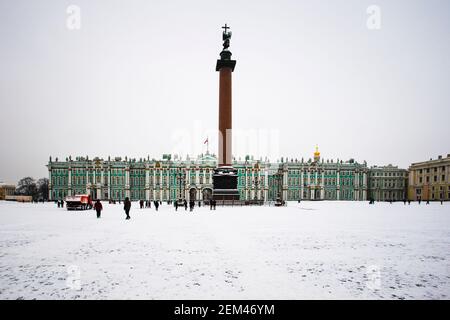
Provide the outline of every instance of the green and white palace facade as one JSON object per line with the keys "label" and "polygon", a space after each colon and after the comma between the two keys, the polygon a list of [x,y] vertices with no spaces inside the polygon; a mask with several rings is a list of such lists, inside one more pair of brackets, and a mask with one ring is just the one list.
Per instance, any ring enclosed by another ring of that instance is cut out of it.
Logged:
{"label": "green and white palace facade", "polygon": [[[50,160],[47,166],[49,174],[49,195],[52,200],[63,199],[67,196],[79,194],[90,194],[94,199],[109,200],[122,200],[128,196],[132,201],[141,200],[151,200],[172,201],[178,199],[208,200],[212,196],[213,184],[213,170],[217,165],[217,159],[214,155],[206,154],[193,159],[173,159],[169,156],[163,156],[161,160],[149,159],[123,159],[119,157],[105,159],[95,158],[91,160],[86,157],[66,158],[66,161]],[[241,200],[254,200],[273,201],[279,199],[290,201],[305,200],[366,200],[368,197],[370,170],[365,162],[359,163],[351,159],[347,161],[320,160],[320,154],[317,149],[313,159],[306,160],[282,159],[275,163],[246,157],[245,160],[233,160],[233,167],[238,170],[238,188]]]}

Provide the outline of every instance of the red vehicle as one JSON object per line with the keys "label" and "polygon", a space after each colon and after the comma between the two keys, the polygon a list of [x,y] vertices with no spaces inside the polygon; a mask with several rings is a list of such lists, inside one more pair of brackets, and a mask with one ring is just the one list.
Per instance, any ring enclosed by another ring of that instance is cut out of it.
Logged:
{"label": "red vehicle", "polygon": [[93,205],[93,203],[90,195],[84,194],[82,195],[68,196],[65,198],[66,206],[67,210],[85,210],[92,209]]}

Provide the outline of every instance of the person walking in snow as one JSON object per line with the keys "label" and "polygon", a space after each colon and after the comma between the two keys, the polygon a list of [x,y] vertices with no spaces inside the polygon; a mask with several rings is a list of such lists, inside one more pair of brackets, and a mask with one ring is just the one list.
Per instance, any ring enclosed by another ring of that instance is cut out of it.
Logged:
{"label": "person walking in snow", "polygon": [[102,209],[103,209],[102,205],[100,201],[101,200],[97,200],[94,206],[95,209],[97,214],[97,218],[100,218]]}
{"label": "person walking in snow", "polygon": [[184,203],[185,211],[187,211],[187,203],[186,199],[184,199]]}
{"label": "person walking in snow", "polygon": [[160,202],[156,201],[155,204],[155,208],[157,212],[160,204]]}
{"label": "person walking in snow", "polygon": [[143,209],[144,205],[144,201],[142,200],[140,200],[139,204],[140,202],[140,209]]}
{"label": "person walking in snow", "polygon": [[130,217],[129,213],[131,208],[131,203],[128,197],[126,197],[124,201],[124,210],[126,214],[126,220],[129,220],[130,218]]}
{"label": "person walking in snow", "polygon": [[174,202],[174,206],[176,211],[178,210],[178,202],[176,199]]}

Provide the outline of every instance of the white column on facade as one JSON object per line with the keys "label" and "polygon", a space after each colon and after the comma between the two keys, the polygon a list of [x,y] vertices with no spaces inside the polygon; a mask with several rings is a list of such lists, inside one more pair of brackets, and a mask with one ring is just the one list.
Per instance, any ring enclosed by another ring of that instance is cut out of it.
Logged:
{"label": "white column on facade", "polygon": [[304,185],[304,173],[303,168],[301,168],[300,173],[300,199],[304,200],[303,199]]}
{"label": "white column on facade", "polygon": [[103,201],[102,187],[104,184],[104,169],[102,166],[101,171],[100,184],[96,187],[98,187],[97,193],[98,192],[99,195],[97,197],[98,199],[102,199]]}
{"label": "white column on facade", "polygon": [[146,200],[150,200],[150,182],[149,169],[147,165],[146,164],[145,171],[145,196]]}
{"label": "white column on facade", "polygon": [[107,177],[108,181],[108,198],[110,199],[112,198],[111,193],[111,167],[109,167],[108,170],[108,179]]}
{"label": "white column on facade", "polygon": [[256,191],[255,174],[255,170],[256,169],[252,168],[251,175],[251,200],[255,199]]}
{"label": "white column on facade", "polygon": [[340,200],[340,171],[338,168],[337,173],[337,180],[336,178],[337,186],[336,184],[337,192],[337,200]]}
{"label": "white column on facade", "polygon": [[170,200],[171,194],[171,189],[170,172],[170,167],[167,167],[166,170],[166,200]]}
{"label": "white column on facade", "polygon": [[199,184],[199,172],[200,170],[197,166],[195,169],[195,183],[197,187]]}
{"label": "white column on facade", "polygon": [[255,182],[258,182],[256,183],[255,184],[255,191],[256,199],[259,200],[261,199],[260,193],[262,186],[261,187],[261,182],[260,169],[257,169],[255,172]]}
{"label": "white column on facade", "polygon": [[367,175],[365,171],[363,174],[363,199],[361,200],[366,200],[367,198]]}
{"label": "white column on facade", "polygon": [[125,170],[125,196],[130,198],[130,175],[129,168],[128,166]]}
{"label": "white column on facade", "polygon": [[48,200],[53,200],[53,192],[52,187],[53,189],[52,178],[52,171],[50,167],[48,170],[49,179],[48,177],[49,181],[48,190]]}
{"label": "white column on facade", "polygon": [[248,175],[247,168],[248,167],[244,166],[245,173],[244,186],[243,184],[244,190],[244,194],[245,200],[249,200],[247,198],[247,179]]}
{"label": "white column on facade", "polygon": [[86,179],[85,181],[86,193],[90,194],[89,193],[89,169],[88,167],[85,168],[86,172]]}
{"label": "white column on facade", "polygon": [[283,181],[284,179],[283,186],[283,200],[286,201],[287,201],[288,197],[287,190],[288,174],[288,170],[284,169],[283,172]]}
{"label": "white column on facade", "polygon": [[265,167],[264,178],[265,176],[264,181],[264,200],[267,201],[268,199],[268,186],[269,188],[268,184],[269,180],[268,179],[268,169],[269,168]]}
{"label": "white column on facade", "polygon": [[68,194],[66,195],[71,196],[72,194],[72,189],[71,191],[72,185],[72,170],[70,166],[69,165],[68,172]]}
{"label": "white column on facade", "polygon": [[325,191],[324,176],[324,170],[322,170],[321,181],[321,194],[320,196],[322,200],[326,197],[324,197]]}
{"label": "white column on facade", "polygon": [[318,181],[318,171],[316,168],[314,175],[314,184],[317,186],[319,186]]}

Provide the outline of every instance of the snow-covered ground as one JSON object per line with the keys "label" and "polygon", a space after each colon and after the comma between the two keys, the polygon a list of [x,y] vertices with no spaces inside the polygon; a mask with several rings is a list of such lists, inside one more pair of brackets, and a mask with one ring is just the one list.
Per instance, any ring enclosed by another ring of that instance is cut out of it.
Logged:
{"label": "snow-covered ground", "polygon": [[154,209],[138,209],[137,203],[133,203],[130,220],[126,220],[121,205],[103,204],[105,208],[101,219],[96,219],[94,211],[72,212],[57,208],[55,204],[25,204],[0,201],[0,299],[7,299],[224,299],[373,299],[450,299],[450,203],[425,205],[396,203],[377,203],[371,206],[366,202],[315,202],[289,203],[287,207],[239,207],[229,208],[217,207],[217,211],[210,211],[208,207],[197,208],[191,213],[163,204],[157,213]]}

